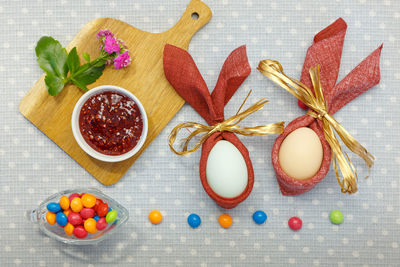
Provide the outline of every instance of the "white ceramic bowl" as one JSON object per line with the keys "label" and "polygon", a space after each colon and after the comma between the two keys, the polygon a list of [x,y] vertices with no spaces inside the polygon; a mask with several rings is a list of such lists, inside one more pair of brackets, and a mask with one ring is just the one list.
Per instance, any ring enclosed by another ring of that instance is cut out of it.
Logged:
{"label": "white ceramic bowl", "polygon": [[[133,156],[140,150],[144,143],[146,139],[148,131],[148,119],[145,110],[143,106],[137,97],[127,90],[117,86],[109,85],[102,85],[89,90],[89,91],[82,95],[80,99],[77,102],[72,113],[71,124],[73,134],[79,146],[88,154],[94,158],[102,161],[109,162],[116,162],[125,160]],[[99,152],[94,149],[86,142],[81,133],[79,125],[79,117],[81,109],[83,105],[87,100],[87,99],[96,94],[103,91],[113,91],[118,92],[132,99],[137,105],[140,111],[142,117],[143,127],[142,133],[140,137],[139,141],[134,148],[127,152],[123,154],[119,155],[109,155],[103,154]]]}

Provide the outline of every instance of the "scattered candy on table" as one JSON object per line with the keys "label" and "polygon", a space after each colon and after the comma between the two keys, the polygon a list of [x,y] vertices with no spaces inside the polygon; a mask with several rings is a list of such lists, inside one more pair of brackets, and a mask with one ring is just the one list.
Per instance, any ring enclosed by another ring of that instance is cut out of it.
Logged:
{"label": "scattered candy on table", "polygon": [[330,213],[330,219],[331,223],[335,224],[337,225],[342,223],[344,219],[343,214],[338,210],[332,210]]}
{"label": "scattered candy on table", "polygon": [[231,216],[227,214],[224,214],[220,215],[220,216],[218,220],[219,224],[224,228],[228,228],[232,225],[233,221]]}
{"label": "scattered candy on table", "polygon": [[187,219],[188,224],[193,228],[195,228],[199,227],[201,223],[201,219],[199,215],[193,213],[189,215]]}
{"label": "scattered candy on table", "polygon": [[262,224],[267,220],[267,216],[266,213],[260,210],[259,210],[255,212],[254,213],[252,217],[255,223],[258,224]]}
{"label": "scattered candy on table", "polygon": [[56,224],[64,228],[65,233],[70,236],[73,235],[78,238],[85,238],[89,233],[93,234],[99,231],[106,229],[109,223],[113,223],[117,218],[117,211],[111,209],[108,204],[91,194],[83,193],[80,194],[74,193],[69,196],[62,196],[58,202],[60,203],[52,202],[47,205],[46,221],[51,225]]}
{"label": "scattered candy on table", "polygon": [[161,212],[157,210],[153,210],[149,213],[148,217],[151,223],[154,224],[159,224],[162,220],[163,218],[161,213],[159,213]]}
{"label": "scattered candy on table", "polygon": [[302,220],[300,218],[296,217],[291,217],[288,222],[289,227],[293,230],[296,231],[300,230],[302,227]]}

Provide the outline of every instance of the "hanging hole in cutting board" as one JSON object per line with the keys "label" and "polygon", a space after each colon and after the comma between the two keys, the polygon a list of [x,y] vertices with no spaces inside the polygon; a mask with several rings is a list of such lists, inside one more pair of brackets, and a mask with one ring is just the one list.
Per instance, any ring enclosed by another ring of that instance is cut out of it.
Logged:
{"label": "hanging hole in cutting board", "polygon": [[199,19],[199,14],[197,12],[193,12],[191,15],[192,19],[196,20]]}

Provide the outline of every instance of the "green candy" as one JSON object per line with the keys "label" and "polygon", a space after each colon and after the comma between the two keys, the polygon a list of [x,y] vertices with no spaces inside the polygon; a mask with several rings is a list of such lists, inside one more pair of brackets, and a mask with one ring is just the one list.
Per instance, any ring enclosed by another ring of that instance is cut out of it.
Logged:
{"label": "green candy", "polygon": [[109,212],[108,212],[106,216],[106,221],[107,223],[111,223],[115,221],[117,217],[117,211],[113,210]]}
{"label": "green candy", "polygon": [[335,224],[337,225],[342,223],[344,219],[343,214],[338,210],[332,210],[330,213],[330,219],[331,223]]}

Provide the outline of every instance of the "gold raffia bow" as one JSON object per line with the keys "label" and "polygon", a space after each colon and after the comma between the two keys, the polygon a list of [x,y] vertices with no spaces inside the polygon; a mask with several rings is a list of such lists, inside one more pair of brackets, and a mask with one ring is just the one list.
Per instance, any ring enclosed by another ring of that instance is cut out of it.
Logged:
{"label": "gold raffia bow", "polygon": [[[254,136],[272,134],[282,134],[284,127],[284,122],[274,123],[262,126],[248,127],[243,127],[236,125],[251,114],[263,108],[263,107],[268,101],[264,98],[261,99],[244,111],[240,113],[239,112],[241,108],[250,94],[249,94],[241,105],[237,114],[222,122],[211,126],[193,122],[186,122],[178,124],[171,132],[169,136],[169,145],[171,150],[178,155],[186,155],[198,150],[201,146],[210,136],[216,132],[221,132],[225,131],[248,136]],[[179,131],[185,128],[194,128],[195,130],[187,137],[182,139],[182,151],[176,151],[173,146],[174,143]],[[199,140],[192,149],[188,149],[188,145],[194,136],[203,133],[203,134]]]}
{"label": "gold raffia bow", "polygon": [[[374,156],[367,151],[361,144],[346,131],[344,127],[335,120],[328,112],[328,107],[323,94],[320,78],[319,66],[309,69],[315,95],[309,88],[299,81],[289,77],[284,73],[281,65],[278,61],[268,60],[261,60],[257,69],[264,75],[285,89],[310,108],[307,114],[322,121],[325,138],[329,144],[332,150],[332,157],[337,180],[341,188],[342,193],[347,193],[351,194],[357,192],[357,183],[358,179],[356,170],[347,154],[343,152],[334,131],[337,133],[345,145],[353,152],[362,158],[365,162],[369,169],[373,164]],[[337,166],[337,161],[344,180],[340,180],[339,174]]]}

